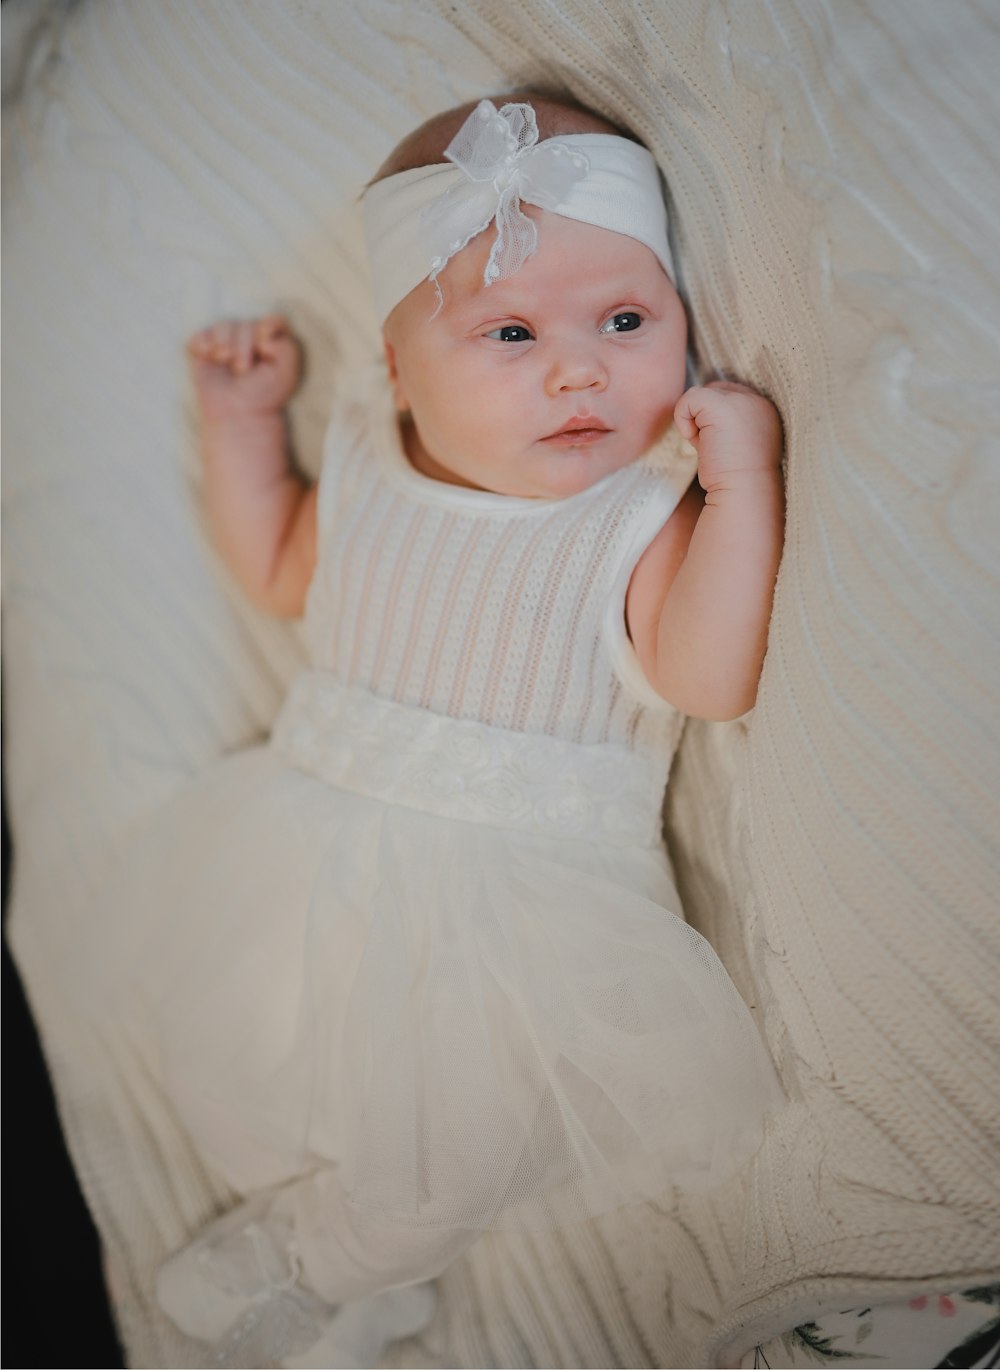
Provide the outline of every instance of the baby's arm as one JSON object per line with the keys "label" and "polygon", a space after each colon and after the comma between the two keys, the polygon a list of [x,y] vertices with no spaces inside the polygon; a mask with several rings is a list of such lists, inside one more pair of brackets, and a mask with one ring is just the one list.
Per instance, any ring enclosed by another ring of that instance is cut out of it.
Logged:
{"label": "baby's arm", "polygon": [[721,720],[736,718],[753,706],[766,647],[773,593],[783,541],[784,497],[780,466],[782,440],[780,420],[773,404],[747,387],[724,381],[686,391],[674,409],[679,431],[697,447],[700,490],[693,488],[638,563],[629,588],[626,610],[630,634],[648,680],[665,699],[692,716]]}
{"label": "baby's arm", "polygon": [[199,412],[205,500],[216,546],[248,598],[266,611],[286,617],[301,617],[316,560],[316,489],[296,474],[290,453],[285,407],[299,383],[300,353],[285,320],[274,316],[252,321],[220,323],[193,336],[187,347]]}

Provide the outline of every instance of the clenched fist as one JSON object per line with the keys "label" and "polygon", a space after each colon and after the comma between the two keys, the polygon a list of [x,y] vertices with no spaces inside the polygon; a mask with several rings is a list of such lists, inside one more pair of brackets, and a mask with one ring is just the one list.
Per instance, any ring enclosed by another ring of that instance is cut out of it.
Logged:
{"label": "clenched fist", "polygon": [[193,381],[204,421],[210,424],[281,410],[297,389],[301,373],[301,360],[299,347],[284,317],[274,315],[251,320],[221,322],[197,333],[189,341],[187,347]]}
{"label": "clenched fist", "polygon": [[679,400],[674,411],[675,423],[682,434],[698,451],[698,481],[706,492],[755,481],[763,473],[773,473],[779,468],[782,454],[782,425],[777,410],[770,401],[745,385],[726,381],[716,381],[689,389]]}

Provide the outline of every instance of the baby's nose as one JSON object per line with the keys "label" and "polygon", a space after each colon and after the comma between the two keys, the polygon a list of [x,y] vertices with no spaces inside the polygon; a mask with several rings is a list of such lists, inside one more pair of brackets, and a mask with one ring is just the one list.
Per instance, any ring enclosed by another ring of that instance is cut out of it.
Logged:
{"label": "baby's nose", "polygon": [[551,396],[566,391],[579,391],[592,389],[603,390],[607,384],[607,372],[596,347],[581,345],[568,345],[558,349],[551,361],[546,378],[546,390]]}

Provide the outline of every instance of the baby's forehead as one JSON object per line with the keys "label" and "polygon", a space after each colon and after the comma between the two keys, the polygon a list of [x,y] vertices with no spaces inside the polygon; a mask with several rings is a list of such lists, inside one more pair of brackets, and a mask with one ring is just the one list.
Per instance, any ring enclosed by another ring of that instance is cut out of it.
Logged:
{"label": "baby's forehead", "polygon": [[537,233],[537,247],[514,272],[488,284],[483,277],[495,243],[494,224],[489,225],[451,258],[439,279],[456,301],[499,304],[509,297],[518,298],[551,288],[578,294],[592,287],[599,292],[602,287],[613,291],[629,281],[648,285],[671,282],[655,254],[643,243],[624,234],[525,204],[522,208]]}

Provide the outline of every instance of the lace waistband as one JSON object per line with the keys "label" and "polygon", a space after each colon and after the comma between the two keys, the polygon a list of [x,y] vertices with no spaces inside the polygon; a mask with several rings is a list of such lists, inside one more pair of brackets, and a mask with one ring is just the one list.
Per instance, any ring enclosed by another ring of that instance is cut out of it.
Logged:
{"label": "lace waistband", "polygon": [[362,687],[344,686],[326,672],[309,670],[296,680],[274,726],[271,744],[292,764],[342,789],[446,817],[618,845],[654,845],[660,842],[661,805],[666,780],[660,767],[649,759],[612,746],[584,746],[549,737],[518,733],[466,720],[458,720],[378,697]]}

